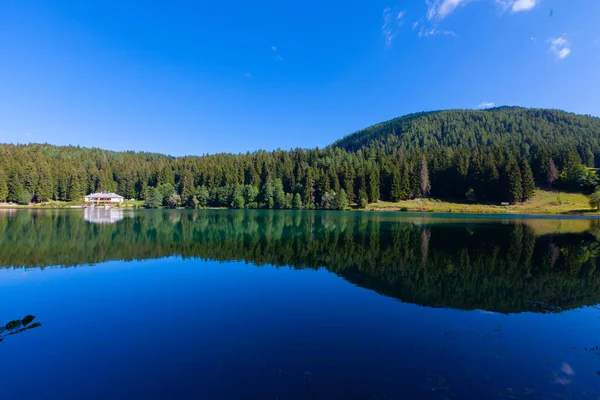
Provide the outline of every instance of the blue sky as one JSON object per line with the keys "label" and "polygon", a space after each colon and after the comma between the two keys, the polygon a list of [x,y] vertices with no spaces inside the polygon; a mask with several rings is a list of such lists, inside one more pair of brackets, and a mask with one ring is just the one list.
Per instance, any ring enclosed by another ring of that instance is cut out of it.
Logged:
{"label": "blue sky", "polygon": [[4,1],[0,2],[0,142],[71,144],[121,150],[129,149],[182,155],[324,146],[349,133],[381,121],[412,112],[437,109],[485,107],[491,104],[557,108],[600,116],[600,0],[524,0],[306,1],[293,3],[281,1],[172,2],[118,1]]}

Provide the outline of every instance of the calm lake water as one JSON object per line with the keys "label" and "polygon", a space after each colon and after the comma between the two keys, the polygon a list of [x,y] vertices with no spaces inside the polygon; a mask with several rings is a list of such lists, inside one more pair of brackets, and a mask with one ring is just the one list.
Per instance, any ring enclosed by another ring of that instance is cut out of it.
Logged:
{"label": "calm lake water", "polygon": [[137,212],[0,210],[0,327],[0,367],[1,399],[497,399],[600,399],[600,291],[600,221],[587,219],[507,218],[335,212],[198,211],[141,211]]}

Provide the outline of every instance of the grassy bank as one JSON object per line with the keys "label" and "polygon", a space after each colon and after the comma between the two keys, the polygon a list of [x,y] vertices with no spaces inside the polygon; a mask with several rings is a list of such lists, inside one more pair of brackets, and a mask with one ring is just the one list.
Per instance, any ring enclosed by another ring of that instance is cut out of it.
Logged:
{"label": "grassy bank", "polygon": [[[387,202],[381,201],[367,206],[366,210],[373,211],[397,211],[420,212],[480,214],[526,214],[549,215],[600,215],[600,212],[590,209],[588,196],[578,193],[571,193],[538,189],[529,201],[515,205],[503,206],[496,204],[477,204],[460,201],[433,199],[420,199],[397,202]],[[78,208],[84,205],[79,202],[53,202],[38,204],[32,204],[25,206],[12,203],[0,203],[0,208],[20,208],[51,209]],[[121,208],[144,208],[144,201],[130,200],[124,202]]]}
{"label": "grassy bank", "polygon": [[[81,202],[48,201],[50,202],[38,203],[32,203],[28,205],[21,205],[14,203],[0,203],[0,208],[8,208],[12,209],[17,208],[42,209],[58,209],[77,208],[81,208],[85,205]],[[123,202],[120,208],[140,208],[144,207],[144,200],[127,200]]]}
{"label": "grassy bank", "polygon": [[380,202],[368,205],[367,210],[380,211],[399,211],[422,212],[451,213],[496,214],[530,214],[553,215],[568,215],[597,214],[590,208],[588,196],[578,193],[570,193],[538,189],[529,201],[515,205],[505,206],[494,204],[476,204],[450,200],[430,199],[421,199],[396,202]]}

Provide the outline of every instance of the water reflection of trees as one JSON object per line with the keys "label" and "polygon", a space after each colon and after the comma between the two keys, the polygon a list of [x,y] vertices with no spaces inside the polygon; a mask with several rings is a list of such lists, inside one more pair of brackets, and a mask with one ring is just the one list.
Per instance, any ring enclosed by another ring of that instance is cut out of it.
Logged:
{"label": "water reflection of trees", "polygon": [[36,317],[31,315],[26,315],[23,319],[10,321],[3,326],[0,326],[0,342],[3,342],[6,337],[18,334],[33,329],[40,327],[41,323],[37,322],[33,323]]}
{"label": "water reflection of trees", "polygon": [[527,223],[470,222],[466,220],[442,223],[438,220],[413,220],[409,222],[370,214],[279,212],[143,212],[112,225],[92,225],[82,223],[83,216],[75,213],[19,213],[15,216],[0,218],[0,265],[29,267],[57,265],[70,266],[120,259],[125,260],[156,258],[174,255],[226,261],[231,260],[315,269],[324,267],[356,284],[405,301],[425,305],[471,309],[478,308],[503,312],[536,311],[548,312],[600,302],[600,275],[596,270],[599,243],[594,234],[599,231],[597,222],[587,221],[589,228],[559,235],[545,225],[541,236]]}

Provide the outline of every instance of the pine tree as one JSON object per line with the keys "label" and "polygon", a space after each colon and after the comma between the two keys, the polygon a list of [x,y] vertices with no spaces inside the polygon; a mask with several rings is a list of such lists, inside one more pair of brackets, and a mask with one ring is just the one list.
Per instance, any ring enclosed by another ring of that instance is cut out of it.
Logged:
{"label": "pine tree", "polygon": [[198,200],[195,195],[195,191],[192,173],[189,171],[184,171],[182,178],[181,191],[181,195],[182,201],[184,206],[188,208],[195,208]]}
{"label": "pine tree", "polygon": [[503,189],[504,195],[503,193],[504,200],[510,202],[508,203],[514,204],[522,201],[523,197],[523,188],[521,172],[519,167],[517,163],[514,159],[510,159],[505,172]]}
{"label": "pine tree", "polygon": [[533,195],[535,190],[535,183],[532,170],[527,160],[523,159],[521,162],[521,166],[522,188],[523,192],[522,197],[522,201],[526,201],[530,199]]}
{"label": "pine tree", "polygon": [[337,209],[338,210],[343,210],[347,208],[349,203],[348,200],[347,195],[344,189],[341,189],[339,193],[336,195],[333,208]]}
{"label": "pine tree", "polygon": [[301,197],[299,193],[296,193],[294,196],[292,206],[293,209],[299,210],[303,208],[302,205],[302,201]]}
{"label": "pine tree", "polygon": [[407,200],[411,198],[411,194],[412,192],[411,188],[410,173],[410,169],[409,165],[405,162],[403,166],[401,175],[400,180],[400,189],[401,187],[400,198],[402,200]]}
{"label": "pine tree", "polygon": [[6,183],[6,179],[3,171],[0,168],[0,202],[4,202],[7,200],[8,194],[8,187]]}
{"label": "pine tree", "polygon": [[83,197],[83,190],[81,186],[81,183],[78,176],[72,175],[69,182],[67,193],[67,201],[76,202],[81,201]]}
{"label": "pine tree", "polygon": [[163,198],[162,195],[159,190],[153,187],[148,187],[148,188],[145,201],[145,206],[148,208],[154,208],[154,209],[162,207],[163,202]]}
{"label": "pine tree", "polygon": [[377,164],[369,166],[367,177],[367,190],[369,198],[369,203],[374,203],[378,201],[380,197],[380,183],[379,170]]}
{"label": "pine tree", "polygon": [[390,193],[390,198],[392,202],[397,202],[404,199],[403,196],[402,177],[401,172],[397,169],[395,169],[392,174],[392,177]]}

